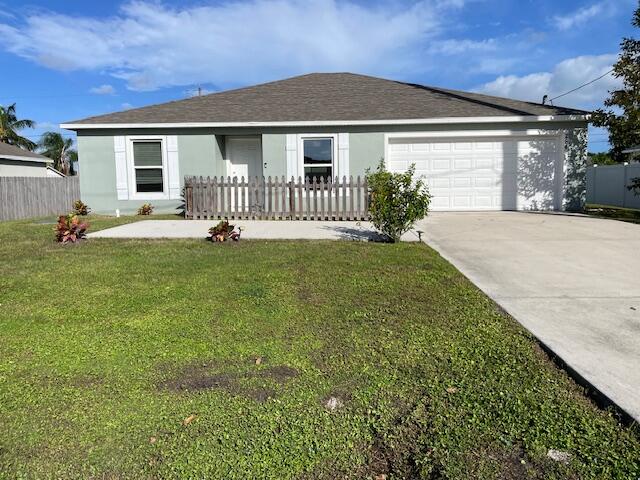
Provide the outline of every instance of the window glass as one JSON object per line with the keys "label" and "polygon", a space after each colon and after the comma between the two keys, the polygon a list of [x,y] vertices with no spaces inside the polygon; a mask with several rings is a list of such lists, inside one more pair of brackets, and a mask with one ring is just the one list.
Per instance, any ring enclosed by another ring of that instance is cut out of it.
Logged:
{"label": "window glass", "polygon": [[325,184],[332,176],[332,166],[325,166],[327,167],[321,166],[323,167],[304,167],[304,174],[305,178],[309,177],[309,180],[313,180],[314,176],[319,183],[321,177],[324,178]]}
{"label": "window glass", "polygon": [[163,173],[162,169],[153,168],[151,169],[147,168],[145,169],[136,169],[136,188],[137,192],[163,192]]}
{"label": "window glass", "polygon": [[304,164],[321,164],[332,163],[333,157],[332,138],[321,138],[319,139],[304,139]]}
{"label": "window glass", "polygon": [[133,159],[135,175],[136,191],[140,193],[161,193],[164,191],[162,154],[162,142],[158,141],[140,141],[138,142],[133,142]]}
{"label": "window glass", "polygon": [[153,166],[160,167],[162,166],[162,151],[161,142],[133,142],[134,163],[135,167]]}
{"label": "window glass", "polygon": [[310,180],[316,177],[316,182],[323,178],[326,183],[329,178],[333,176],[333,138],[305,138],[303,142],[304,157],[303,161],[304,171],[304,176]]}

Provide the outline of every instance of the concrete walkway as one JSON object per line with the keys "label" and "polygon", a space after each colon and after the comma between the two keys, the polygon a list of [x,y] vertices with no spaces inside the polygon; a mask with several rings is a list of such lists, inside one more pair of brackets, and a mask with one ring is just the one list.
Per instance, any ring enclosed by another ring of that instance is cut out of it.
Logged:
{"label": "concrete walkway", "polygon": [[537,337],[580,375],[635,419],[640,420],[640,225],[587,217],[513,212],[490,213],[434,213],[420,224],[428,243]]}
{"label": "concrete walkway", "polygon": [[[355,240],[364,241],[377,240],[381,238],[369,222],[361,222],[297,221],[231,221],[243,228],[242,239],[294,239],[317,240]],[[144,220],[87,234],[89,238],[198,238],[203,239],[208,236],[208,230],[217,223],[216,221],[198,220]],[[413,232],[409,232],[401,238],[406,241],[418,241],[418,235]]]}

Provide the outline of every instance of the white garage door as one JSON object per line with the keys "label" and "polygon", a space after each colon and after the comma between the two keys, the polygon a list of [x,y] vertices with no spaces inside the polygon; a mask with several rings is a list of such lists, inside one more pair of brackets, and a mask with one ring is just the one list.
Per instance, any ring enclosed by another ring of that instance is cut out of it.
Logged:
{"label": "white garage door", "polygon": [[533,209],[546,210],[560,208],[563,165],[563,156],[558,137],[538,137],[504,138],[445,139],[394,137],[388,138],[388,169],[395,172],[404,171],[413,163],[416,167],[416,174],[423,177],[427,182],[432,197],[431,210],[500,210]]}

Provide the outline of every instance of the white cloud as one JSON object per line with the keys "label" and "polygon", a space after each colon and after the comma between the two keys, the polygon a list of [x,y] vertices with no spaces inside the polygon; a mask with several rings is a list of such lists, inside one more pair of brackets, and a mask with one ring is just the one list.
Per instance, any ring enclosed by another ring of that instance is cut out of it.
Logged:
{"label": "white cloud", "polygon": [[459,40],[455,39],[449,39],[447,40],[435,41],[428,47],[428,52],[433,54],[454,55],[475,52],[480,52],[495,51],[498,47],[496,39],[489,39],[478,41],[466,39]]}
{"label": "white cloud", "polygon": [[568,30],[580,26],[597,17],[600,17],[604,15],[609,16],[613,14],[615,10],[613,2],[605,0],[591,5],[580,8],[575,11],[565,15],[557,15],[552,18],[551,22],[558,30]]}
{"label": "white cloud", "polygon": [[411,6],[396,4],[357,4],[352,1],[322,0],[253,0],[192,7],[175,7],[156,2],[137,0],[124,5],[117,16],[99,19],[38,11],[27,16],[23,25],[0,23],[0,32],[6,50],[55,70],[104,71],[127,82],[128,89],[152,90],[160,87],[212,83],[223,87],[240,83],[247,84],[312,71],[328,71],[349,70],[390,75],[426,68],[415,46],[438,35],[447,23],[447,14],[463,5],[464,0],[423,0]]}
{"label": "white cloud", "polygon": [[127,102],[125,102],[121,104],[121,109],[124,110],[128,110],[134,107],[133,106],[133,105]]}
{"label": "white cloud", "polygon": [[[522,76],[510,75],[500,77],[475,89],[477,91],[493,95],[513,98],[530,101],[540,102],[545,94],[553,98],[598,77],[610,70],[617,57],[616,53],[596,56],[581,56],[565,60],[559,63],[549,72],[538,72]],[[599,106],[608,95],[608,91],[618,88],[622,82],[611,75],[607,76],[596,82],[559,99],[555,103],[562,105],[580,108],[591,108]]]}
{"label": "white cloud", "polygon": [[92,93],[100,95],[111,95],[115,94],[115,88],[111,85],[107,84],[103,84],[103,85],[96,87],[91,88],[89,91]]}

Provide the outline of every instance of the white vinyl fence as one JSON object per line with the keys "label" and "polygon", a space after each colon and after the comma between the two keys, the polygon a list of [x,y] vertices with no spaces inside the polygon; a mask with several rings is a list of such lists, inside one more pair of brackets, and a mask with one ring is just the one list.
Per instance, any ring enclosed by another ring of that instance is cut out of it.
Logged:
{"label": "white vinyl fence", "polygon": [[79,176],[63,178],[37,177],[0,177],[0,220],[11,220],[50,215],[66,214],[72,210],[74,201],[80,199]]}
{"label": "white vinyl fence", "polygon": [[628,185],[630,185],[633,178],[640,177],[640,165],[639,163],[624,165],[615,165],[593,166],[587,168],[587,181],[586,202],[590,204],[595,204],[628,208],[640,209],[640,196],[635,195],[633,191],[628,190]]}

